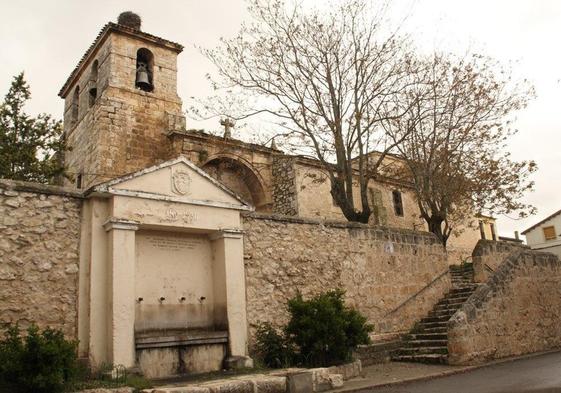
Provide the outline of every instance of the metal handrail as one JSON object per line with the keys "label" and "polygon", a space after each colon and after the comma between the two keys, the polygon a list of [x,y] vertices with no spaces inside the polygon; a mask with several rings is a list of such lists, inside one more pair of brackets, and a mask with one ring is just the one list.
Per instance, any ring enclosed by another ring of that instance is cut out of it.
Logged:
{"label": "metal handrail", "polygon": [[444,271],[418,291],[403,302],[397,306],[397,307],[385,314],[385,316],[391,315],[392,314],[401,308],[406,304],[415,298],[421,293],[433,285],[436,281],[440,280],[443,276],[449,273],[449,269],[447,269]]}

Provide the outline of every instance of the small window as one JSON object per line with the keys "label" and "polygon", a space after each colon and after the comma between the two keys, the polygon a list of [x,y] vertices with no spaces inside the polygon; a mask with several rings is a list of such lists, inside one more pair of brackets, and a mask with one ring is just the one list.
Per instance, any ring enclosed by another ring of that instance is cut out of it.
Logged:
{"label": "small window", "polygon": [[544,227],[543,230],[544,236],[546,241],[556,239],[557,235],[556,237],[555,227],[554,226],[550,226],[548,227]]}
{"label": "small window", "polygon": [[76,86],[75,90],[74,91],[72,100],[71,117],[72,124],[76,124],[78,120],[79,112],[79,96],[80,94],[79,89],[80,91],[79,86]]}
{"label": "small window", "polygon": [[145,91],[150,92],[154,90],[153,78],[154,58],[151,51],[145,48],[140,48],[137,52],[136,75],[135,86],[139,89]]}
{"label": "small window", "polygon": [[92,65],[90,76],[89,85],[89,107],[93,106],[97,97],[97,89],[98,67],[98,60],[95,60]]}
{"label": "small window", "polygon": [[485,232],[484,225],[483,221],[479,221],[479,227],[481,239],[485,240],[486,238]]}
{"label": "small window", "polygon": [[401,192],[397,190],[393,190],[392,193],[393,202],[395,215],[398,216],[402,217],[404,216],[404,212]]}
{"label": "small window", "polygon": [[77,175],[76,182],[76,187],[79,189],[83,188],[82,187],[82,175],[81,173]]}
{"label": "small window", "polygon": [[492,240],[495,241],[497,240],[495,229],[495,227],[493,223],[488,224],[490,225]]}

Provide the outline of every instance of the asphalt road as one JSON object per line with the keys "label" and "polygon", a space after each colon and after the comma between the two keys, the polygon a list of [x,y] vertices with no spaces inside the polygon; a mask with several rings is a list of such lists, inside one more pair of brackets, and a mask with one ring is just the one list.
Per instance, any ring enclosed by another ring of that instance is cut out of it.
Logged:
{"label": "asphalt road", "polygon": [[561,392],[561,351],[529,358],[494,365],[446,377],[383,388],[364,389],[361,393],[456,393],[544,393]]}

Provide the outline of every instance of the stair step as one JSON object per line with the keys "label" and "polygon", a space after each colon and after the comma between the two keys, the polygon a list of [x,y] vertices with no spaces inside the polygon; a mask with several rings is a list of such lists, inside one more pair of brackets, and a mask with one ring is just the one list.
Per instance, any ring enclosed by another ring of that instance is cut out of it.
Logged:
{"label": "stair step", "polygon": [[453,302],[451,303],[458,302],[463,302],[467,300],[471,295],[474,292],[472,291],[468,292],[454,294],[450,294],[448,295],[444,298],[439,301],[441,302]]}
{"label": "stair step", "polygon": [[427,327],[423,329],[420,329],[415,333],[412,334],[424,334],[439,333],[443,334],[447,332],[447,326],[445,325],[442,326],[428,327]]}
{"label": "stair step", "polygon": [[425,355],[399,355],[392,358],[394,361],[411,362],[425,363],[434,364],[443,364],[447,363],[447,356],[443,354],[427,354]]}
{"label": "stair step", "polygon": [[417,324],[420,328],[427,328],[442,327],[446,328],[448,320],[440,320],[442,321],[426,322],[422,321]]}
{"label": "stair step", "polygon": [[444,333],[411,333],[406,336],[405,335],[405,340],[447,340],[447,334],[446,332]]}
{"label": "stair step", "polygon": [[459,303],[447,304],[440,304],[436,306],[433,310],[433,311],[438,312],[449,311],[454,312],[458,310],[465,302],[457,302]]}
{"label": "stair step", "polygon": [[438,314],[443,314],[451,312],[451,313],[455,313],[463,304],[464,303],[457,303],[459,304],[451,305],[445,305],[447,304],[437,306],[433,308],[433,310],[429,313]]}
{"label": "stair step", "polygon": [[468,293],[465,293],[467,294],[456,294],[447,296],[439,301],[436,305],[447,304],[456,304],[465,302],[470,296],[472,294]]}
{"label": "stair step", "polygon": [[443,323],[447,322],[450,318],[451,316],[446,315],[443,315],[439,316],[428,316],[421,319],[420,322],[421,324],[426,323],[442,322]]}
{"label": "stair step", "polygon": [[399,356],[408,355],[414,355],[437,354],[447,354],[448,350],[447,346],[428,346],[426,347],[402,347],[395,353]]}
{"label": "stair step", "polygon": [[447,339],[441,339],[439,340],[433,339],[429,340],[408,340],[404,343],[406,348],[420,348],[418,347],[426,348],[447,347],[448,342]]}
{"label": "stair step", "polygon": [[450,266],[450,272],[452,283],[452,289],[442,298],[437,302],[431,311],[415,325],[414,329],[408,334],[404,338],[402,347],[394,353],[393,359],[397,361],[402,361],[432,363],[447,363],[447,357],[448,351],[447,328],[448,322],[452,316],[456,313],[479,286],[473,282],[473,269],[472,265],[463,265],[461,266]]}
{"label": "stair step", "polygon": [[458,288],[455,288],[451,290],[449,295],[460,295],[468,293],[470,294],[478,287],[471,285],[469,286],[462,287]]}

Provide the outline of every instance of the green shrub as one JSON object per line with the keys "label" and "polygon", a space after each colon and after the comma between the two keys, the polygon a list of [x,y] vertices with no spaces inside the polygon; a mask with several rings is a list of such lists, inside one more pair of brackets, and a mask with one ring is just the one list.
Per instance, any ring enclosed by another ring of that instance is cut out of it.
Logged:
{"label": "green shrub", "polygon": [[281,334],[269,323],[265,322],[258,325],[256,333],[256,350],[258,358],[263,362],[266,367],[277,368],[288,367],[292,365],[294,361],[294,350],[292,346],[288,341],[285,336]]}
{"label": "green shrub", "polygon": [[352,359],[352,352],[359,344],[368,344],[370,341],[368,333],[372,331],[373,327],[366,323],[367,319],[356,310],[345,305],[343,299],[345,291],[340,290],[332,290],[318,295],[308,300],[304,300],[300,294],[287,302],[291,318],[285,330],[288,340],[298,348],[299,363],[307,366],[320,367],[340,364]]}
{"label": "green shrub", "polygon": [[8,387],[15,392],[52,393],[63,392],[66,383],[73,379],[77,370],[76,347],[76,342],[66,340],[61,331],[48,328],[40,332],[36,326],[31,326],[27,331],[27,335],[23,338],[17,325],[8,328],[4,340],[0,341],[0,386]]}
{"label": "green shrub", "polygon": [[332,290],[318,295],[309,300],[304,300],[300,294],[288,301],[288,308],[290,315],[290,321],[283,329],[281,334],[268,323],[263,323],[258,326],[256,334],[256,348],[257,356],[266,366],[274,368],[293,366],[297,365],[315,367],[329,366],[343,363],[351,360],[353,351],[359,344],[368,344],[370,340],[368,334],[373,330],[372,326],[366,323],[367,319],[356,310],[344,305],[344,290]]}

